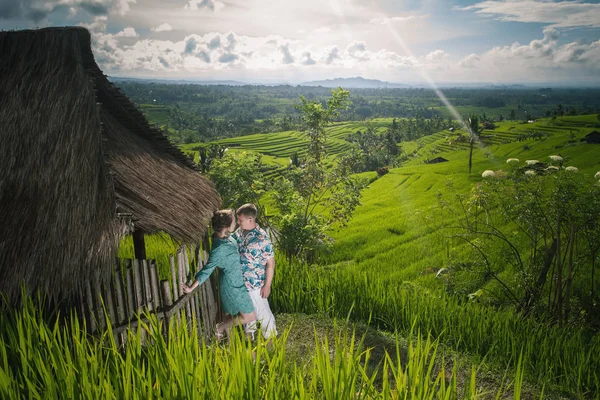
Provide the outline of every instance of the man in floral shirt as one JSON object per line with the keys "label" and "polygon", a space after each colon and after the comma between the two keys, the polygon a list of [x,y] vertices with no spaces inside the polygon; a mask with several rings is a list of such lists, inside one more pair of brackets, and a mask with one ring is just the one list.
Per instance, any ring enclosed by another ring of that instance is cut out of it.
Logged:
{"label": "man in floral shirt", "polygon": [[[246,204],[237,209],[237,216],[238,228],[233,235],[237,242],[240,254],[244,281],[255,309],[257,321],[260,322],[264,337],[268,339],[272,335],[277,335],[275,320],[268,303],[275,266],[273,246],[267,233],[256,224],[257,208],[254,204]],[[256,321],[246,325],[246,333],[253,336],[256,329]]]}

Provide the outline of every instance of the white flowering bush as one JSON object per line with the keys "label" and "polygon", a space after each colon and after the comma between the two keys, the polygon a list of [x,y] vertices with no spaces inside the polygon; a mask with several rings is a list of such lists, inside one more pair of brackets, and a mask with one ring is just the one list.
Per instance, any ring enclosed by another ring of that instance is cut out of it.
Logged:
{"label": "white flowering bush", "polygon": [[554,162],[562,162],[563,160],[564,159],[560,156],[556,155],[552,155],[548,157]]}
{"label": "white flowering bush", "polygon": [[495,172],[492,170],[486,170],[482,173],[482,177],[484,178],[493,177],[495,176]]}
{"label": "white flowering bush", "polygon": [[595,179],[600,179],[600,171],[598,171],[594,176]]}
{"label": "white flowering bush", "polygon": [[565,168],[566,171],[573,172],[578,172],[578,168],[573,166],[569,166]]}
{"label": "white flowering bush", "polygon": [[538,163],[540,161],[536,160],[526,160],[526,164],[529,165],[534,165]]}
{"label": "white flowering bush", "polygon": [[518,163],[519,161],[519,159],[517,158],[510,158],[505,161],[509,164],[512,163]]}
{"label": "white flowering bush", "polygon": [[560,168],[556,166],[549,166],[545,169],[549,171],[556,171],[560,170]]}
{"label": "white flowering bush", "polygon": [[525,173],[525,175],[529,175],[531,176],[536,175],[536,171],[532,170],[526,170]]}

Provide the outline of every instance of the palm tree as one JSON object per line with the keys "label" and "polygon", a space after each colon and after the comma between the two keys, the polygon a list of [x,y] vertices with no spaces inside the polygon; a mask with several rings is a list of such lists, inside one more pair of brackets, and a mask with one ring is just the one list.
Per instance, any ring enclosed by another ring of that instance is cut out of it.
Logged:
{"label": "palm tree", "polygon": [[472,114],[468,120],[468,127],[470,139],[469,166],[469,174],[471,174],[472,166],[472,159],[473,149],[476,138],[478,138],[481,132],[479,125],[479,120],[478,115]]}

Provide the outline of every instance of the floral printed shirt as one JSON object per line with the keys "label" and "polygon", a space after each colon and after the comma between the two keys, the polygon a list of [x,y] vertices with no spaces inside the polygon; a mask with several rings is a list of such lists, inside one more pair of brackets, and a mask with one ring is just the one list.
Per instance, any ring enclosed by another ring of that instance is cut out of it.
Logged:
{"label": "floral printed shirt", "polygon": [[260,289],[264,285],[266,277],[266,264],[268,259],[274,257],[274,253],[273,246],[267,233],[257,225],[254,229],[246,232],[238,228],[232,236],[237,241],[239,249],[244,280],[247,289],[250,290]]}

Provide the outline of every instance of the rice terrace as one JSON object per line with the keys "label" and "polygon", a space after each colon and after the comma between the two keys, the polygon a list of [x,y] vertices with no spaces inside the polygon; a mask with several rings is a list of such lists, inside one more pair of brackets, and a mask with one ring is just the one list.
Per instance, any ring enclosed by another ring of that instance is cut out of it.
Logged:
{"label": "rice terrace", "polygon": [[[530,1],[531,15],[523,16],[512,2],[454,2],[436,11],[422,5],[413,16],[408,5],[364,4],[343,0],[322,11],[319,3],[244,6],[227,1],[182,1],[177,6],[127,0],[120,2],[8,2],[0,14],[0,399],[600,399],[600,90],[597,65],[590,62],[597,25],[569,26],[599,12],[592,2]],[[485,17],[492,28],[515,40],[513,44],[484,49],[491,41],[476,41],[471,22]],[[439,39],[416,39],[401,26],[438,18],[442,12],[454,24],[441,34],[430,25],[429,34]],[[458,44],[464,34],[473,39],[473,49],[458,58],[449,50],[418,51],[419,46]],[[250,289],[244,257],[267,260],[258,288]],[[236,302],[248,301],[254,311],[229,311],[234,278],[238,278]],[[543,28],[543,38],[520,44],[530,34],[516,27],[530,23]],[[554,26],[534,19],[554,11],[545,6],[573,5],[553,17]],[[277,328],[259,315],[259,303],[271,308]],[[270,246],[246,249],[251,231]],[[234,261],[225,269],[225,245]],[[492,5],[508,7],[502,17]],[[569,32],[584,35],[577,42]],[[249,296],[254,289],[262,303]]]}

